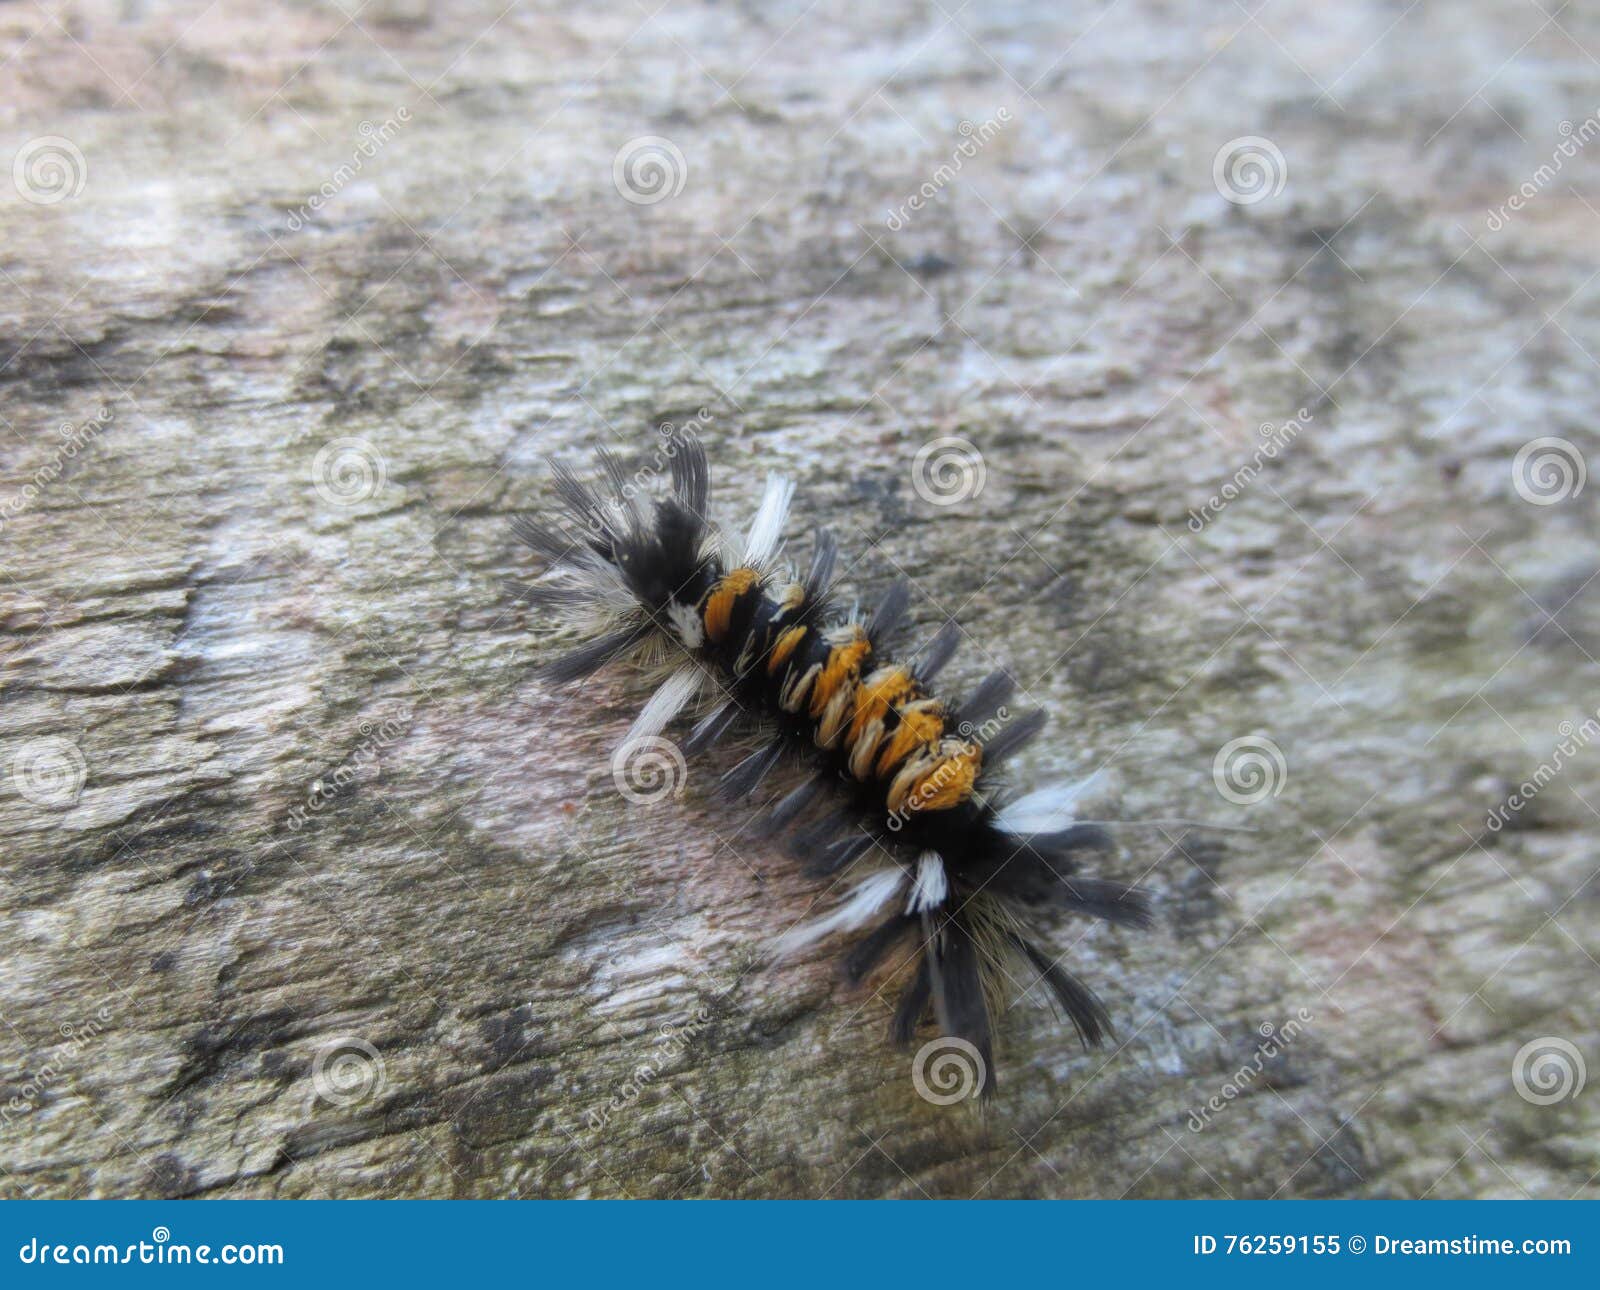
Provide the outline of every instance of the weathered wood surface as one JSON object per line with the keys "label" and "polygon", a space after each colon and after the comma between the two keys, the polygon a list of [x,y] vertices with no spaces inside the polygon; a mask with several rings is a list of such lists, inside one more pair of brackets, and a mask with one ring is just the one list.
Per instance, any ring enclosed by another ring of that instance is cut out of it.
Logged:
{"label": "weathered wood surface", "polygon": [[[1596,15],[1524,5],[1114,5],[646,7],[279,3],[232,12],[189,4],[61,3],[0,8],[0,111],[6,155],[27,154],[0,197],[0,625],[4,629],[0,1189],[30,1195],[1268,1196],[1596,1194],[1596,1090],[1537,1105],[1512,1085],[1517,1050],[1550,1036],[1599,1061],[1595,855],[1600,759],[1581,731],[1600,699],[1595,488],[1535,506],[1513,486],[1518,449],[1544,436],[1590,451],[1600,331],[1594,146],[1531,178],[1595,111]],[[986,1113],[929,1105],[883,1037],[888,996],[839,986],[825,956],[773,971],[752,952],[818,894],[703,794],[723,758],[693,767],[683,798],[647,809],[618,796],[607,759],[637,699],[619,684],[595,707],[545,692],[527,674],[553,648],[499,586],[534,569],[507,520],[549,496],[541,455],[634,446],[700,409],[728,514],[741,516],[769,466],[798,474],[803,517],[838,529],[860,588],[909,574],[924,625],[956,613],[970,633],[962,675],[1008,660],[1057,720],[1026,762],[1032,776],[1108,769],[1122,813],[1243,825],[1254,833],[1131,832],[1114,872],[1141,877],[1163,902],[1155,934],[1063,925],[1056,939],[1118,1019],[1118,1046],[1084,1055],[1044,1007],[1023,1000],[1004,1016],[1000,1094]],[[912,487],[916,451],[935,436],[965,437],[984,455],[983,492],[940,508]],[[618,150],[647,135],[670,138],[687,167],[681,191],[651,205],[624,201],[612,176]],[[1245,206],[1219,196],[1212,159],[1241,136],[1269,138],[1288,168],[1283,188]],[[1212,780],[1221,747],[1270,738],[1286,769],[1260,803],[1226,801]],[[1553,755],[1567,721],[1577,750],[1505,828],[1485,818]],[[1195,512],[1303,408],[1308,417],[1218,515]],[[1224,1087],[1302,1009],[1310,1018],[1237,1098]],[[1535,193],[1497,229],[1485,217],[1527,182]],[[984,144],[942,180],[969,122]],[[887,219],[929,182],[924,209]]]}

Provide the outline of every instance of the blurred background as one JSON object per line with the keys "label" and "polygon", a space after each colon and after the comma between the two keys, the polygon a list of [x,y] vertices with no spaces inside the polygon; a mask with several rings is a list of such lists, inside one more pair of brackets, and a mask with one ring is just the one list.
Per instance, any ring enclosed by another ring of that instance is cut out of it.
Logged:
{"label": "blurred background", "polygon": [[[0,6],[0,472],[0,1193],[57,1196],[1594,1196],[1598,1187],[1596,827],[1600,819],[1600,600],[1591,457],[1600,326],[1600,19],[1554,0],[1017,4],[528,4],[21,0]],[[632,801],[607,762],[639,699],[620,679],[580,704],[529,679],[557,647],[501,585],[539,571],[508,522],[550,498],[546,454],[583,464],[600,444],[647,459],[668,425],[706,441],[722,514],[743,521],[769,468],[800,482],[791,542],[827,523],[863,596],[908,576],[920,626],[963,623],[956,683],[1004,663],[1055,719],[1020,767],[1029,781],[1102,771],[1108,812],[1245,829],[1130,828],[1106,872],[1147,885],[1161,905],[1151,934],[1063,922],[1051,942],[1106,1001],[1118,1038],[1086,1054],[1025,981],[1002,1004],[999,1093],[986,1110],[930,1096],[916,1057],[884,1042],[894,991],[841,985],[828,948],[776,970],[755,949],[828,896],[705,794],[722,763],[692,764],[666,800]]]}

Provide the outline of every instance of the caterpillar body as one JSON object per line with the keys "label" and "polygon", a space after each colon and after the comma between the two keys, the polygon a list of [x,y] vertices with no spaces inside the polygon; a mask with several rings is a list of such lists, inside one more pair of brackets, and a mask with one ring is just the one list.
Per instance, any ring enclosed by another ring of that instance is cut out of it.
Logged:
{"label": "caterpillar body", "polygon": [[942,1034],[973,1046],[983,1095],[993,1092],[995,1000],[1006,980],[1043,981],[1088,1047],[1109,1034],[1109,1017],[1099,998],[1035,941],[1034,921],[1050,908],[1126,924],[1148,924],[1148,900],[1132,886],[1079,872],[1079,859],[1110,844],[1102,827],[1074,819],[1082,785],[1055,785],[1019,797],[998,785],[996,771],[1044,726],[1044,712],[1011,713],[1014,678],[997,670],[954,702],[939,695],[934,682],[956,651],[960,629],[949,621],[905,661],[895,661],[889,646],[910,609],[909,585],[895,581],[868,613],[840,612],[831,591],[840,551],[830,533],[820,530],[803,576],[780,561],[780,549],[794,484],[771,474],[742,546],[729,545],[708,517],[709,471],[703,445],[687,436],[667,440],[671,487],[648,497],[613,453],[598,454],[608,488],[598,493],[559,462],[551,465],[562,514],[551,521],[520,517],[514,533],[550,563],[536,584],[512,584],[519,598],[600,634],[540,670],[552,684],[575,684],[616,660],[633,659],[663,676],[626,736],[622,749],[656,738],[686,712],[698,717],[680,747],[695,755],[756,722],[768,727],[768,738],[720,779],[717,792],[728,801],[749,801],[796,752],[810,768],[806,779],[763,805],[757,832],[784,836],[808,874],[850,883],[837,907],[775,939],[780,956],[842,933],[858,933],[843,959],[844,975],[857,984],[892,959],[904,977],[890,1029],[896,1043],[908,1044],[930,1012]]}

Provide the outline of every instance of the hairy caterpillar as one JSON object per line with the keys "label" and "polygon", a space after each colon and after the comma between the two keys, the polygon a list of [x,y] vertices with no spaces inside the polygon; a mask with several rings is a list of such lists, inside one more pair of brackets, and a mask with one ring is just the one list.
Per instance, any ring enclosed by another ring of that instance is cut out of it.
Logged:
{"label": "hairy caterpillar", "polygon": [[930,1010],[943,1034],[971,1044],[981,1058],[978,1076],[985,1096],[993,1091],[993,992],[1006,978],[1008,958],[1026,965],[1022,980],[1043,980],[1088,1046],[1109,1033],[1108,1013],[1097,997],[1035,942],[1029,922],[1050,907],[1135,926],[1150,921],[1146,897],[1128,885],[1078,873],[1078,857],[1109,845],[1103,828],[1074,819],[1082,785],[1055,785],[1017,798],[996,787],[996,769],[1042,729],[1043,711],[1013,715],[1006,706],[1017,685],[1004,670],[992,673],[956,702],[939,697],[933,683],[956,651],[959,628],[949,622],[905,662],[894,662],[887,647],[910,607],[908,583],[895,581],[868,614],[838,612],[829,593],[839,551],[829,532],[819,531],[803,578],[779,562],[779,552],[794,485],[772,474],[741,548],[728,545],[708,518],[709,472],[703,447],[691,437],[668,439],[671,489],[646,497],[615,455],[599,453],[609,495],[598,494],[558,462],[551,465],[563,515],[551,524],[520,517],[514,532],[551,565],[537,585],[513,584],[519,597],[601,634],[541,669],[545,680],[578,683],[615,660],[631,657],[663,675],[622,746],[654,739],[713,690],[717,698],[682,740],[685,755],[704,750],[755,718],[770,727],[770,738],[723,776],[717,790],[725,800],[748,799],[796,752],[810,764],[810,776],[762,811],[761,832],[784,835],[808,872],[823,878],[861,870],[836,909],[777,938],[775,949],[787,954],[836,933],[861,932],[844,957],[845,976],[858,983],[900,948],[909,969],[890,1028],[896,1043],[907,1044]]}

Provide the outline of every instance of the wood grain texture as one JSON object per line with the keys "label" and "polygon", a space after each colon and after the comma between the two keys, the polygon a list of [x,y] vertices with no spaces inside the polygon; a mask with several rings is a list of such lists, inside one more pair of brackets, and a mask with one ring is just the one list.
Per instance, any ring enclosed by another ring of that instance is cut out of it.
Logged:
{"label": "wood grain texture", "polygon": [[[68,3],[0,7],[0,143],[20,163],[0,192],[0,936],[0,1191],[21,1195],[386,1196],[1595,1196],[1600,1159],[1595,1089],[1539,1106],[1512,1085],[1517,1051],[1550,1036],[1597,1064],[1599,753],[1582,734],[1600,701],[1595,488],[1537,506],[1515,487],[1518,449],[1545,436],[1592,455],[1600,299],[1594,157],[1579,150],[1548,183],[1533,176],[1594,112],[1595,15],[1497,4],[1090,5],[601,6],[284,2],[240,6]],[[821,894],[705,793],[726,755],[693,764],[681,798],[641,808],[617,794],[608,758],[639,698],[619,679],[576,701],[528,678],[555,647],[500,586],[538,567],[509,537],[509,518],[550,498],[543,456],[635,449],[701,410],[719,505],[741,520],[771,467],[797,476],[801,522],[833,525],[862,594],[909,575],[922,627],[956,615],[967,630],[957,680],[1007,662],[1055,719],[1022,767],[1030,780],[1105,768],[1113,807],[1131,819],[1189,817],[1254,831],[1130,830],[1107,871],[1145,882],[1162,904],[1154,934],[1063,924],[1053,942],[1106,999],[1119,1041],[1088,1055],[1019,982],[1001,1024],[999,1095],[987,1111],[929,1105],[884,1037],[891,995],[840,985],[829,953],[773,970],[755,952]],[[918,449],[944,435],[977,445],[987,474],[976,497],[931,506],[913,486]],[[1286,182],[1253,205],[1224,201],[1212,172],[1219,149],[1257,135],[1280,151]],[[681,190],[649,205],[624,200],[613,162],[639,137],[665,137],[683,158]],[[1286,770],[1261,802],[1227,801],[1212,777],[1219,750],[1235,739],[1271,740]],[[1556,755],[1567,722],[1576,748],[1500,830],[1487,816]],[[1228,499],[1224,486],[1292,419],[1299,428]],[[1497,229],[1487,217],[1526,183],[1535,193]],[[1264,1063],[1262,1036],[1309,1015]]]}

